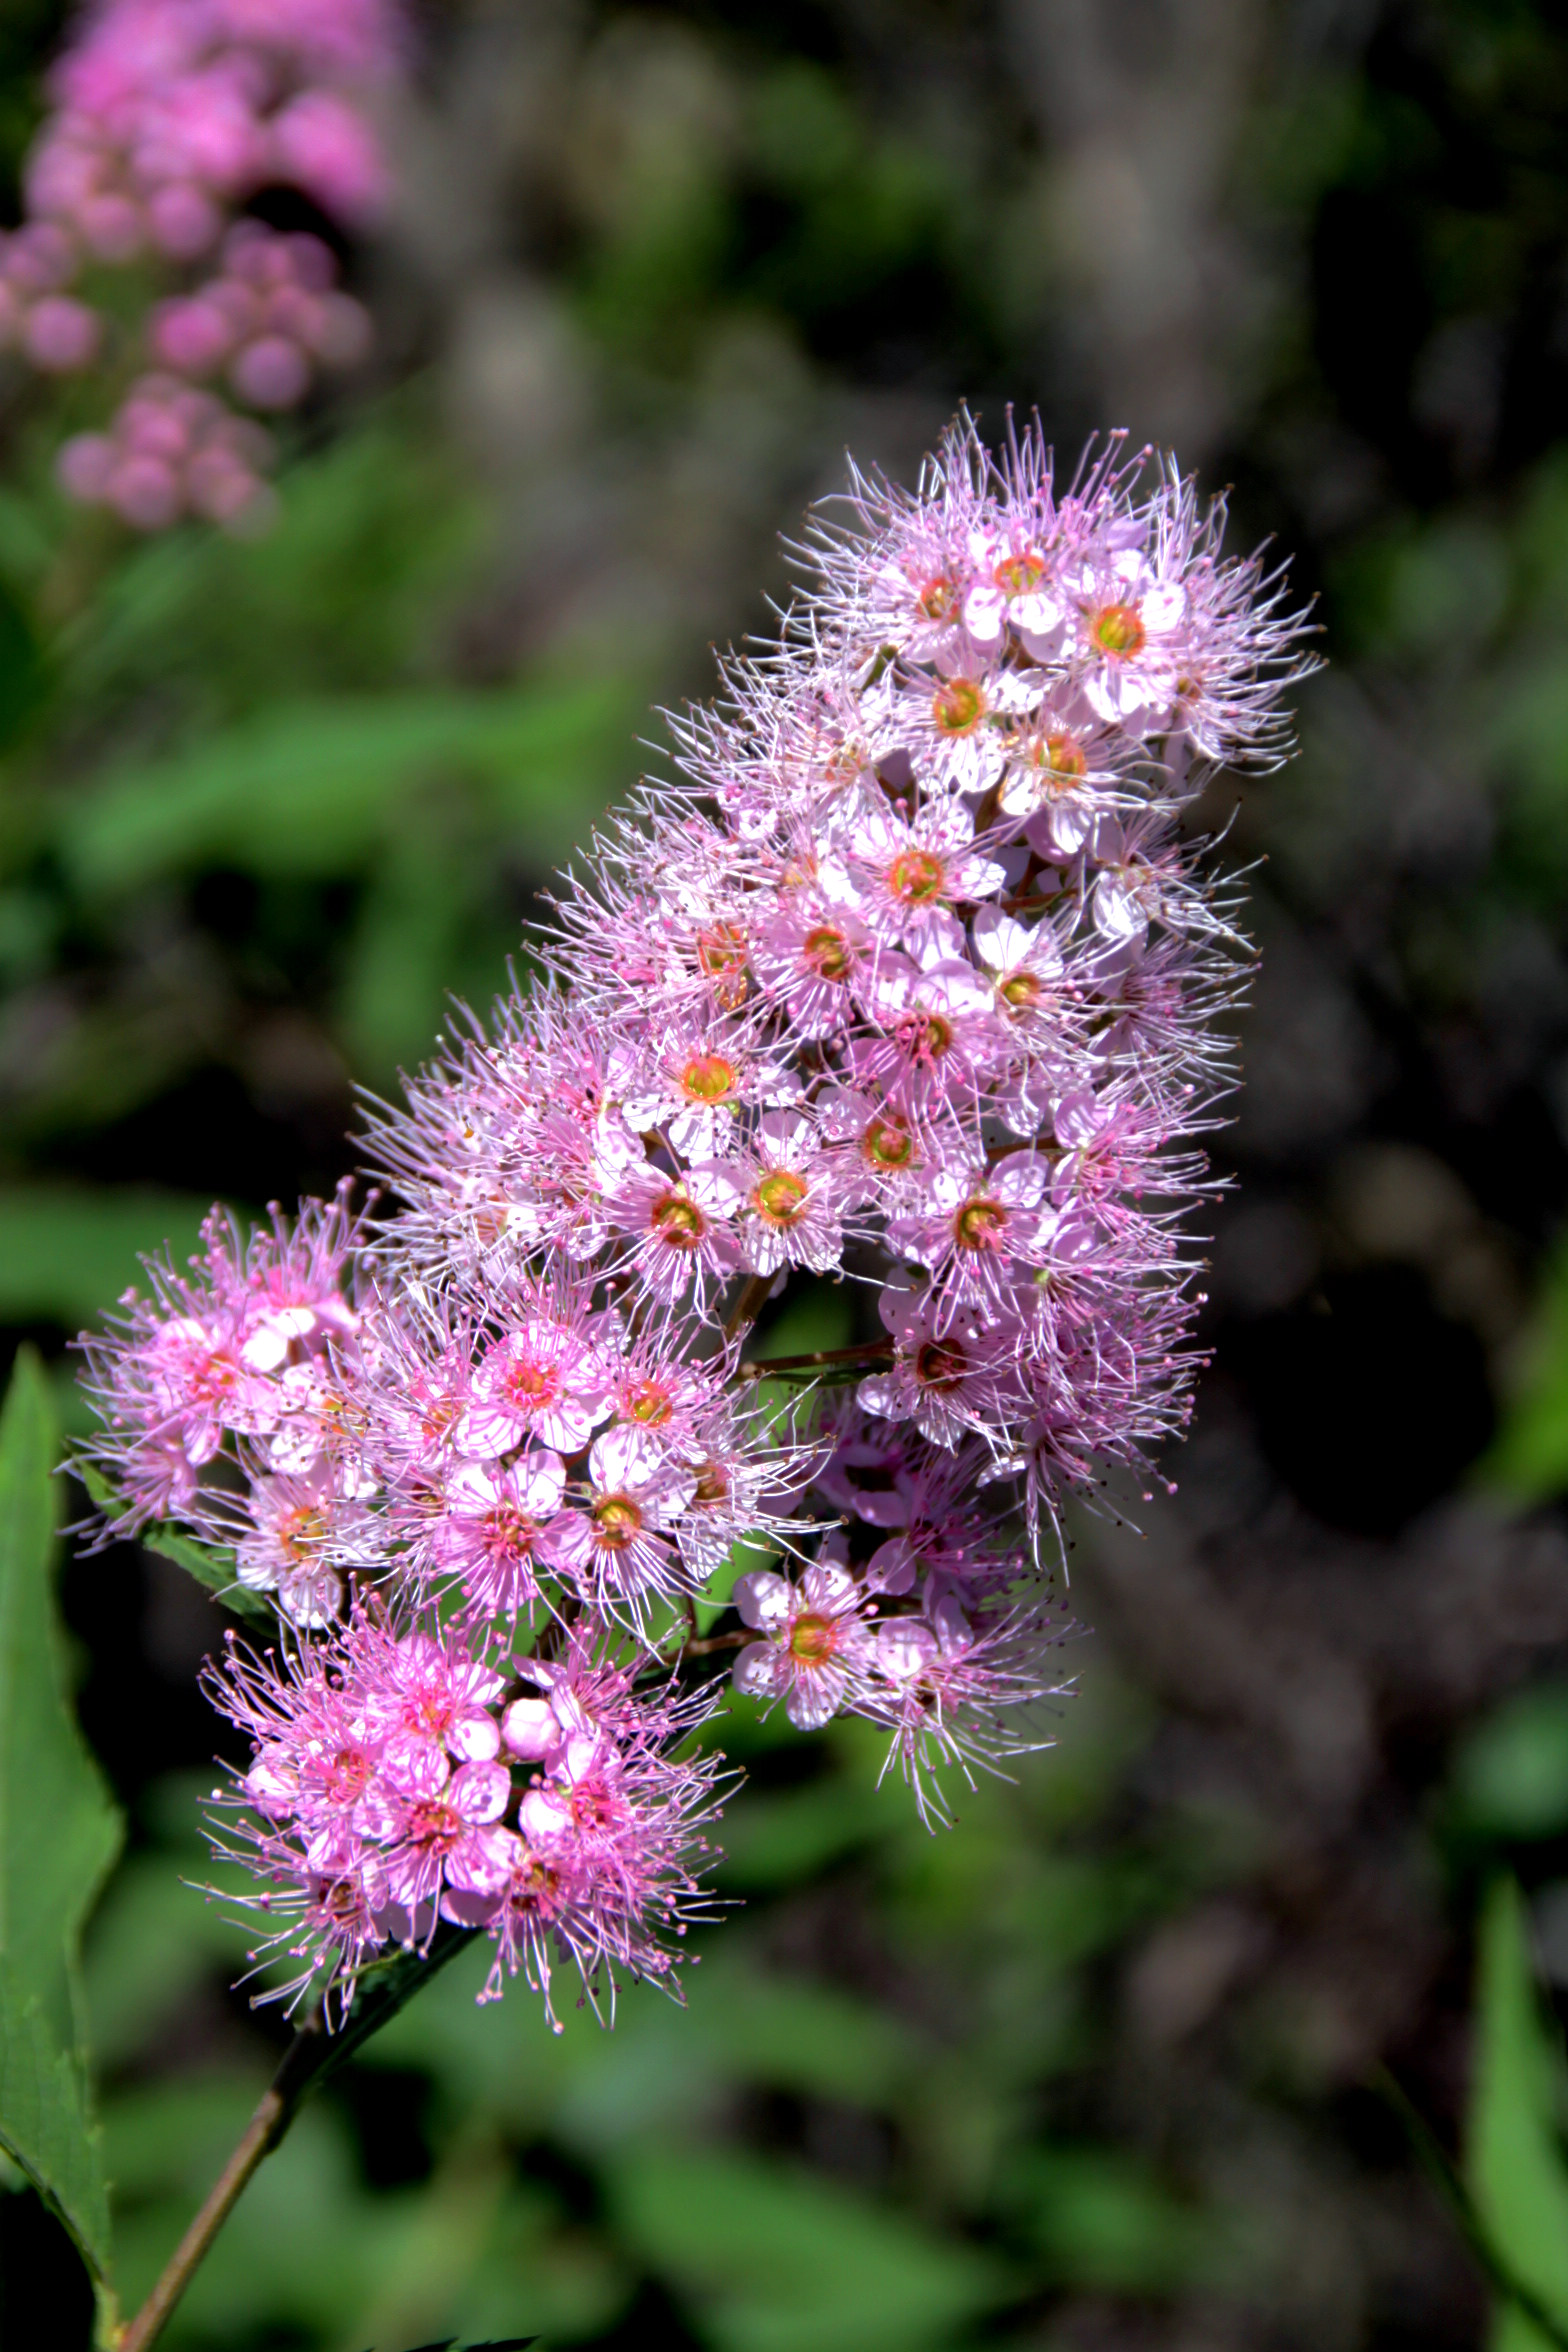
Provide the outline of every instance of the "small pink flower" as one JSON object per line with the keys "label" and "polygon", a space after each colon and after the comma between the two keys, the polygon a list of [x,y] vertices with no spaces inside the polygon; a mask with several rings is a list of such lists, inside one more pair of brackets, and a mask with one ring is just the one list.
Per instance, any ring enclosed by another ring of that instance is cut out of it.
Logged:
{"label": "small pink flower", "polygon": [[945,1297],[979,1303],[1000,1300],[1030,1263],[1050,1223],[1046,1210],[1047,1164],[1031,1152],[1006,1154],[994,1167],[972,1164],[947,1165],[934,1170],[928,1178],[923,1208],[890,1223],[889,1238],[908,1257],[927,1268]]}
{"label": "small pink flower", "polygon": [[606,1204],[607,1213],[621,1235],[638,1274],[660,1306],[672,1306],[694,1285],[700,1299],[723,1285],[738,1263],[737,1243],[727,1226],[742,1204],[742,1187],[733,1173],[716,1164],[690,1166],[680,1176],[666,1175],[647,1163],[626,1173]]}
{"label": "small pink flower", "polygon": [[987,898],[1004,880],[1002,867],[973,846],[973,824],[967,812],[956,802],[944,801],[923,809],[910,821],[885,804],[847,829],[844,843],[846,862],[861,887],[860,914],[887,946],[920,948],[930,941],[950,956],[961,952],[962,934],[952,911],[958,903]]}
{"label": "small pink flower", "polygon": [[565,1470],[558,1453],[534,1449],[526,1452],[509,1467],[477,1462],[461,1463],[448,1480],[428,1550],[437,1571],[455,1574],[475,1611],[487,1618],[512,1619],[539,1595],[540,1553],[565,1488]]}
{"label": "small pink flower", "polygon": [[1014,1319],[896,1291],[884,1291],[879,1311],[896,1345],[890,1370],[872,1375],[859,1384],[858,1399],[866,1411],[898,1420],[909,1419],[931,1443],[951,1449],[966,1436],[1003,1426],[1030,1403],[1016,1371],[1025,1336]]}
{"label": "small pink flower", "polygon": [[753,1148],[740,1179],[744,1189],[740,1218],[742,1262],[751,1271],[770,1275],[793,1263],[822,1273],[838,1263],[842,1248],[841,1195],[837,1178],[840,1155],[825,1145],[812,1119],[796,1112],[769,1112],[760,1119]]}
{"label": "small pink flower", "polygon": [[599,1352],[578,1328],[540,1316],[529,1316],[517,1330],[490,1348],[473,1377],[471,1405],[456,1429],[459,1449],[474,1457],[499,1457],[526,1441],[570,1453],[583,1445],[608,1411],[607,1385]]}
{"label": "small pink flower", "polygon": [[693,1498],[696,1481],[687,1469],[671,1460],[648,1432],[620,1423],[595,1440],[590,1453],[585,1507],[564,1510],[553,1524],[548,1540],[550,1558],[584,1591],[603,1598],[613,1611],[619,1602],[629,1604],[634,1614],[648,1593],[678,1590],[684,1578],[666,1532]]}
{"label": "small pink flower", "polygon": [[734,1686],[746,1694],[771,1702],[783,1698],[788,1717],[799,1729],[817,1729],[859,1693],[873,1656],[871,1632],[864,1618],[864,1595],[852,1576],[838,1566],[807,1567],[798,1585],[772,1572],[753,1572],[737,1579],[733,1599],[744,1622],[765,1636],[738,1652],[733,1671]]}

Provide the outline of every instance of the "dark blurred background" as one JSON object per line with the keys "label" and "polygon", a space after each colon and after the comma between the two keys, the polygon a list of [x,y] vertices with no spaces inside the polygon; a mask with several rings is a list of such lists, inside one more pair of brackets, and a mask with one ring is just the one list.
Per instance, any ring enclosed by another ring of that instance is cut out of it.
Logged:
{"label": "dark blurred background", "polygon": [[[811,1746],[737,1728],[754,1773],[721,1883],[746,1906],[705,1948],[686,2012],[633,1994],[612,2038],[575,2019],[555,2045],[524,1989],[482,2013],[457,1975],[425,1995],[267,2165],[167,2340],[173,2352],[397,2352],[448,2331],[653,2352],[1353,2352],[1478,2345],[1489,2326],[1482,2284],[1377,2084],[1388,2067],[1455,2153],[1472,2127],[1474,1919],[1487,1874],[1511,1867],[1530,1894],[1542,1982],[1568,1989],[1568,1262],[1553,1255],[1568,1214],[1568,10],[1511,0],[843,0],[644,7],[565,0],[425,0],[414,89],[392,130],[403,189],[392,235],[347,260],[379,323],[376,361],[296,430],[273,534],[244,546],[191,530],[140,546],[82,529],[49,488],[60,398],[5,380],[0,552],[0,1317],[59,1367],[62,1416],[79,1424],[64,1342],[215,1195],[250,1207],[327,1186],[355,1163],[353,1098],[428,1052],[449,989],[486,1001],[538,887],[637,771],[648,706],[707,690],[711,648],[762,626],[789,577],[775,537],[857,457],[906,479],[962,398],[990,429],[1035,404],[1061,450],[1108,424],[1168,444],[1233,500],[1237,548],[1272,533],[1319,609],[1330,666],[1301,696],[1302,757],[1278,778],[1213,788],[1262,947],[1205,1322],[1213,1357],[1174,1497],[1145,1507],[1142,1537],[1080,1522],[1072,1591],[1088,1626],[1058,1744],[928,1840],[852,1728]],[[67,1570],[84,1721],[130,1812],[133,1845],[94,1929],[88,1983],[127,2288],[148,2282],[255,2098],[279,2030],[227,1989],[240,1940],[201,1899],[194,1810],[217,1737],[193,1679],[223,1620],[177,1569],[121,1548]],[[0,2196],[5,2343],[85,2344],[86,2287],[31,2195]],[[63,11],[11,0],[0,24],[0,163],[12,188]]]}

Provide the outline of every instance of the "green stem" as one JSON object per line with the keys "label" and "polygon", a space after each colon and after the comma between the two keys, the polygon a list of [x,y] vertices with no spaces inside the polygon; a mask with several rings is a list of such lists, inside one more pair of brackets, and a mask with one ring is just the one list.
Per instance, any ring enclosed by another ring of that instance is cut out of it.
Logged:
{"label": "green stem", "polygon": [[336,2031],[329,2031],[320,2006],[294,2036],[271,2082],[219,2176],[142,2307],[121,2334],[115,2352],[146,2352],[158,2339],[241,2194],[262,2161],[282,2140],[307,2093],[341,2066],[441,1968],[472,1940],[475,1930],[442,1925],[426,1952],[401,1952],[363,1971],[350,2013]]}

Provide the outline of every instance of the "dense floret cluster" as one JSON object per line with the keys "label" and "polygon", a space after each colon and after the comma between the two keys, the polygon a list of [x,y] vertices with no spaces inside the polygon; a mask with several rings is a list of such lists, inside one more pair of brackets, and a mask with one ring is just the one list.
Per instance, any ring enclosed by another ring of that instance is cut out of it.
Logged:
{"label": "dense floret cluster", "polygon": [[[711,1660],[732,1653],[736,1688],[809,1730],[846,1711],[880,1725],[928,1820],[945,1817],[944,1785],[1037,1743],[1064,1628],[1053,1583],[1063,1501],[1118,1462],[1139,1471],[1188,1413],[1195,1270],[1187,1219],[1207,1183],[1198,1143],[1228,1079],[1219,1012],[1245,966],[1227,903],[1179,820],[1217,761],[1265,763],[1283,749],[1278,695],[1305,665],[1278,576],[1220,555],[1222,521],[1177,473],[1111,446],[1061,490],[1036,432],[994,461],[963,422],[910,494],[856,477],[842,526],[821,526],[806,553],[817,575],[770,655],[730,665],[720,703],[674,722],[680,778],[645,791],[556,904],[531,993],[513,993],[373,1121],[372,1146],[395,1205],[311,1207],[246,1243],[219,1217],[187,1275],[158,1270],[110,1339],[90,1343],[120,1527],[179,1521],[283,1614],[285,1661],[235,1652],[212,1691],[255,1741],[246,1839],[295,1951],[350,1983],[369,1952],[460,1920],[547,1984],[550,1947],[597,1971],[665,1972],[664,1926],[694,1899],[714,1764],[693,1729],[714,1702]],[[752,1331],[786,1287],[827,1278],[867,1305],[850,1344],[791,1358]]]}
{"label": "dense floret cluster", "polygon": [[[337,286],[337,259],[321,236],[275,232],[243,210],[263,189],[295,190],[342,230],[363,230],[384,211],[390,184],[372,109],[398,69],[401,39],[392,0],[98,0],[50,77],[52,106],[23,172],[27,220],[0,244],[0,339],[48,374],[154,365],[133,379],[107,433],[76,435],[62,450],[59,477],[71,498],[110,507],[137,530],[160,530],[187,513],[225,524],[253,522],[264,509],[269,436],[230,405],[276,413],[298,405],[320,370],[353,364],[369,345],[367,314]],[[181,290],[154,301],[123,350],[112,325],[103,272],[128,270],[135,290],[172,280]]]}

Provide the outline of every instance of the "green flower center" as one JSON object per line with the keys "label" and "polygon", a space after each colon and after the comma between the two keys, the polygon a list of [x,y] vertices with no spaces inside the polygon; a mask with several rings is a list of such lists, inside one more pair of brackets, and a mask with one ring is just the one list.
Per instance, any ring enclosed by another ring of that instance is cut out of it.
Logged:
{"label": "green flower center", "polygon": [[995,1199],[982,1197],[969,1200],[962,1205],[954,1217],[954,1232],[960,1247],[974,1252],[993,1247],[996,1239],[1008,1222],[1006,1209]]}
{"label": "green flower center", "polygon": [[1113,603],[1103,607],[1096,613],[1091,628],[1092,641],[1104,652],[1117,657],[1135,656],[1142,648],[1147,634],[1137,608],[1124,603]]}
{"label": "green flower center", "polygon": [[611,1549],[620,1549],[629,1544],[642,1528],[643,1516],[638,1504],[629,1496],[622,1494],[609,1494],[601,1497],[594,1507],[593,1516],[602,1544]]}
{"label": "green flower center", "polygon": [[903,904],[914,906],[930,904],[940,897],[946,877],[942,861],[932,853],[917,848],[899,852],[888,870],[887,879],[892,895]]}
{"label": "green flower center", "polygon": [[734,1090],[737,1074],[734,1065],[717,1053],[705,1053],[694,1056],[684,1067],[680,1075],[680,1084],[683,1092],[693,1101],[709,1104],[722,1103]]}
{"label": "green flower center", "polygon": [[808,1195],[808,1186],[801,1176],[783,1169],[770,1172],[753,1189],[752,1199],[759,1212],[768,1223],[783,1227],[793,1224],[801,1214]]}
{"label": "green flower center", "polygon": [[946,682],[934,697],[933,712],[938,729],[950,738],[971,734],[979,724],[985,709],[984,697],[978,685],[969,680],[955,679]]}
{"label": "green flower center", "polygon": [[836,1629],[833,1619],[824,1615],[807,1613],[797,1617],[791,1629],[788,1646],[792,1655],[805,1664],[819,1664],[831,1657],[836,1646]]}

